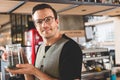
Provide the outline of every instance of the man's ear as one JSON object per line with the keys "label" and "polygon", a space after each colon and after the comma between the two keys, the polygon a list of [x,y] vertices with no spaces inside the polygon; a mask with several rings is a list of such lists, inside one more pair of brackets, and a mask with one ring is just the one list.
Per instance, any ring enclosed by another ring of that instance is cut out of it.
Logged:
{"label": "man's ear", "polygon": [[59,24],[59,19],[56,19],[57,24]]}

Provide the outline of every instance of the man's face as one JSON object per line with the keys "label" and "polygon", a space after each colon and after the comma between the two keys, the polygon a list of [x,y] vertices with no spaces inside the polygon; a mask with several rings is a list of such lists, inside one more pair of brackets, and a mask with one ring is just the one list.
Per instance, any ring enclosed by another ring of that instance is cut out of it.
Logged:
{"label": "man's face", "polygon": [[35,24],[36,28],[40,35],[44,38],[50,38],[54,36],[58,30],[58,20],[55,20],[54,14],[53,13],[51,9],[47,8],[40,10],[38,10],[34,13],[32,17],[33,17],[33,20]]}

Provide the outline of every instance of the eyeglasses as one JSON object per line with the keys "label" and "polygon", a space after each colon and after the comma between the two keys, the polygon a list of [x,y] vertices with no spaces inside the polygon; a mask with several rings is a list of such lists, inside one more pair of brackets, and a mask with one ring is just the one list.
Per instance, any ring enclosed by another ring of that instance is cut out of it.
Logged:
{"label": "eyeglasses", "polygon": [[36,23],[34,24],[41,26],[44,21],[46,24],[51,24],[53,21],[54,17],[50,16],[47,16],[49,17],[45,17],[44,19],[39,19],[33,22]]}

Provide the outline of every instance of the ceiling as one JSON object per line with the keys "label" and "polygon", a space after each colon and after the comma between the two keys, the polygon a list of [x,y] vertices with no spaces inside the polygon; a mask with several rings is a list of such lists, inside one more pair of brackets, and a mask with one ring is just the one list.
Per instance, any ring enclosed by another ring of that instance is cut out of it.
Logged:
{"label": "ceiling", "polygon": [[12,13],[21,14],[31,14],[32,7],[36,5],[37,4],[43,3],[47,3],[49,4],[54,8],[55,8],[58,13],[58,14],[63,15],[95,15],[99,16],[103,15],[108,16],[115,16],[120,15],[120,6],[118,5],[108,4],[90,3],[85,3],[78,1],[80,2],[74,1],[75,2],[71,1],[63,1],[65,2],[58,0],[60,1],[52,1],[52,2],[51,4],[50,0],[42,2],[38,0],[13,0],[15,1],[11,0],[0,0],[0,14],[8,14]]}

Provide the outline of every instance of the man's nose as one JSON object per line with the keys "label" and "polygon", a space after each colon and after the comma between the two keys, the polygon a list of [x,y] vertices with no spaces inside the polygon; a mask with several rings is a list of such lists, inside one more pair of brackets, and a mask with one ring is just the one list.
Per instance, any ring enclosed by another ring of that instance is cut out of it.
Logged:
{"label": "man's nose", "polygon": [[46,22],[44,20],[41,25],[43,27],[47,26],[46,25]]}

